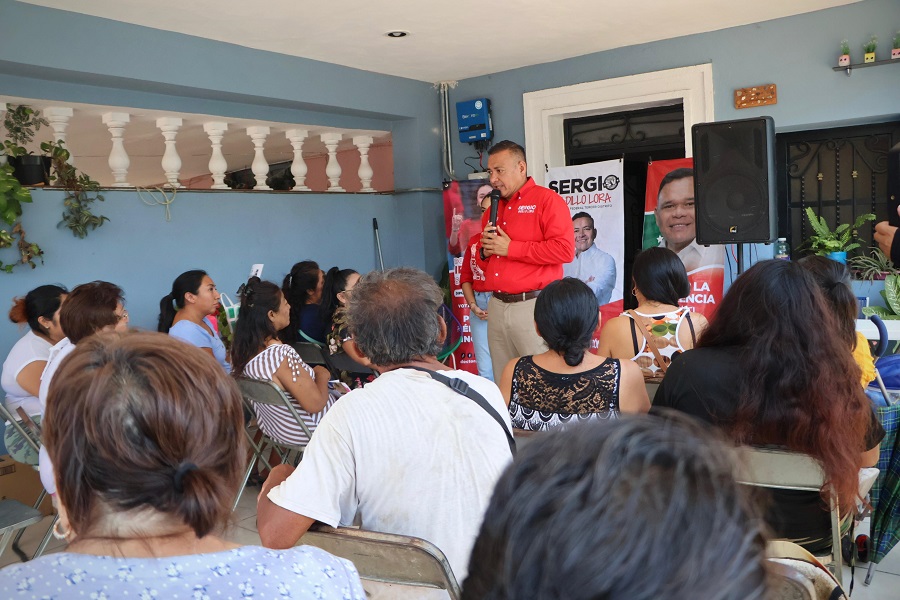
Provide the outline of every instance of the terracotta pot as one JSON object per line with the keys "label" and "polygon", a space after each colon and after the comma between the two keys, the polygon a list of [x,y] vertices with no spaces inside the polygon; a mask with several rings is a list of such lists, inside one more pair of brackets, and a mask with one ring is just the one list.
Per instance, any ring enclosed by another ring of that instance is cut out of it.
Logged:
{"label": "terracotta pot", "polygon": [[839,57],[838,62],[839,66],[844,67],[849,66],[850,64],[850,55],[848,54],[844,54]]}
{"label": "terracotta pot", "polygon": [[891,55],[891,59],[900,59],[900,48],[893,48],[892,51]]}

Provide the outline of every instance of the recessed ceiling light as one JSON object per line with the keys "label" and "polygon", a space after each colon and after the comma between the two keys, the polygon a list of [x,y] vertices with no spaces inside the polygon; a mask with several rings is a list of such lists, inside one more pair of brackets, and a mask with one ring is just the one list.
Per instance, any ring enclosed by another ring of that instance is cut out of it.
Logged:
{"label": "recessed ceiling light", "polygon": [[389,32],[385,33],[385,36],[391,38],[400,38],[407,37],[411,32],[400,30],[389,31]]}

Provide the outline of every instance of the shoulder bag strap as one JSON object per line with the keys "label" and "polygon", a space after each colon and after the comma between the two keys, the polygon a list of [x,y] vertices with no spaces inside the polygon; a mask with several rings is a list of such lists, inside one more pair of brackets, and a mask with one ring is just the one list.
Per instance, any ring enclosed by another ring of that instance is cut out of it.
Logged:
{"label": "shoulder bag strap", "polygon": [[445,385],[457,393],[471,399],[490,415],[501,427],[505,433],[512,456],[516,456],[516,443],[514,438],[502,418],[498,413],[488,402],[482,395],[470,387],[466,382],[461,379],[448,377],[438,372],[420,367],[410,366],[403,367],[425,372],[429,374],[431,378]]}
{"label": "shoulder bag strap", "polygon": [[667,367],[659,351],[654,343],[652,343],[647,331],[647,325],[644,319],[636,313],[636,311],[632,309],[627,311],[638,325],[638,330],[643,336],[647,342],[647,346],[651,351],[656,359],[662,373],[666,374]]}
{"label": "shoulder bag strap", "polygon": [[696,335],[694,327],[690,315],[691,313],[689,309],[686,315],[686,319],[688,323],[690,330],[692,341],[692,347],[696,345]]}

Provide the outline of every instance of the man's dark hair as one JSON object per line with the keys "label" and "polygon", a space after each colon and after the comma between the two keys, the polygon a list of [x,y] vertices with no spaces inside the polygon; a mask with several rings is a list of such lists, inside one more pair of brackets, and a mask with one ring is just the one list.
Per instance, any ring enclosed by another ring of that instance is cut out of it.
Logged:
{"label": "man's dark hair", "polygon": [[520,145],[509,140],[503,140],[493,145],[488,151],[488,155],[490,156],[503,151],[508,151],[519,161],[526,162],[525,148]]}
{"label": "man's dark hair", "polygon": [[438,312],[444,301],[441,290],[430,276],[419,270],[411,268],[395,268],[384,272],[374,271],[362,277],[353,289],[348,305],[348,324],[354,340],[362,352],[373,364],[382,366],[403,364],[415,360],[436,356],[442,347],[441,330],[441,319]]}
{"label": "man's dark hair", "polygon": [[628,599],[684,598],[759,599],[766,597],[765,542],[761,522],[745,490],[734,480],[733,452],[699,425],[675,414],[671,420],[650,416],[628,416],[615,420],[578,425],[566,431],[549,433],[525,447],[498,482],[470,558],[468,578],[464,581],[463,599],[563,598]]}
{"label": "man's dark hair", "polygon": [[632,270],[632,277],[636,288],[649,300],[677,306],[680,299],[690,295],[690,284],[683,262],[676,253],[666,248],[658,247],[653,247],[642,251],[635,257]]}
{"label": "man's dark hair", "polygon": [[573,224],[576,219],[581,218],[585,218],[590,221],[590,225],[593,231],[592,237],[592,241],[596,240],[597,235],[597,231],[593,217],[589,213],[582,211],[575,213],[572,217]]}
{"label": "man's dark hair", "polygon": [[663,189],[669,184],[677,180],[694,177],[694,172],[693,168],[684,167],[672,170],[664,176],[660,183],[658,191],[657,200],[658,202]]}

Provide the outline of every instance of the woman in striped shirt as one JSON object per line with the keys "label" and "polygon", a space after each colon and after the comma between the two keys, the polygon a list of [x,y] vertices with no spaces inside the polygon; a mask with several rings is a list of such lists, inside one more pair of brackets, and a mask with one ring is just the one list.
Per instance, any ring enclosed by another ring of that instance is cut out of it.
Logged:
{"label": "woman in striped shirt", "polygon": [[[329,371],[321,366],[311,367],[304,363],[296,351],[279,340],[278,332],[290,324],[290,307],[281,290],[276,284],[251,276],[241,296],[241,305],[235,329],[232,350],[233,375],[270,380],[282,389],[295,406],[307,427],[313,431],[331,403],[328,393]],[[302,445],[308,443],[308,438],[285,407],[256,404],[255,409],[260,430],[277,441]]]}

